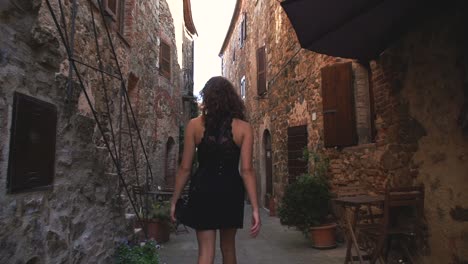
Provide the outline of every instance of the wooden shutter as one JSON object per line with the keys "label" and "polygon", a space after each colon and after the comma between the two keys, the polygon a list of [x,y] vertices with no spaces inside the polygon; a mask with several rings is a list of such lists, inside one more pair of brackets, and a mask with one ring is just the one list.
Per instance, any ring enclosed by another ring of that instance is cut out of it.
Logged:
{"label": "wooden shutter", "polygon": [[371,124],[371,142],[375,142],[375,140],[377,132],[375,124],[376,115],[375,112],[374,91],[373,90],[372,72],[370,68],[369,64],[367,64],[368,73],[369,93],[370,114]]}
{"label": "wooden shutter", "polygon": [[239,36],[239,40],[240,48],[244,47],[243,46],[244,40],[243,35],[244,37],[244,21],[243,18],[240,25]]}
{"label": "wooden shutter", "polygon": [[242,42],[243,44],[246,39],[247,35],[247,15],[244,11],[243,15],[242,26],[242,40],[243,40]]}
{"label": "wooden shutter", "polygon": [[54,177],[56,136],[57,114],[56,106],[51,104],[23,94],[15,93],[14,100],[10,147],[7,184],[9,192],[16,192],[35,189],[42,187],[51,185]]}
{"label": "wooden shutter", "polygon": [[298,176],[308,171],[308,161],[304,160],[303,153],[304,149],[307,148],[308,142],[307,125],[291,127],[288,128],[288,182],[290,183],[295,181]]}
{"label": "wooden shutter", "polygon": [[170,46],[166,43],[162,41],[161,40],[160,51],[160,71],[163,76],[170,79],[171,75],[171,53]]}
{"label": "wooden shutter", "polygon": [[258,49],[257,50],[257,91],[258,95],[262,95],[267,92],[266,91],[266,57],[265,48],[264,46]]}
{"label": "wooden shutter", "polygon": [[356,130],[354,99],[353,87],[352,70],[351,62],[343,64],[336,64],[321,69],[322,81],[323,115],[324,119],[324,141],[325,147],[340,147],[356,145],[358,140]]}
{"label": "wooden shutter", "polygon": [[124,36],[125,30],[125,0],[115,0],[119,2],[118,19],[118,32],[123,36]]}

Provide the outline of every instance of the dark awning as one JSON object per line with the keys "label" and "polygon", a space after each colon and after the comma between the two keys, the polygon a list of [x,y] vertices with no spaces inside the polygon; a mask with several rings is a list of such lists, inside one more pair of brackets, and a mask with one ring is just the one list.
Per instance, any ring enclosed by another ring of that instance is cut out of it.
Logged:
{"label": "dark awning", "polygon": [[406,30],[418,11],[418,7],[424,6],[424,1],[418,0],[286,0],[281,4],[293,26],[302,47],[320,53],[338,57],[366,60],[374,59],[393,41],[399,37]]}

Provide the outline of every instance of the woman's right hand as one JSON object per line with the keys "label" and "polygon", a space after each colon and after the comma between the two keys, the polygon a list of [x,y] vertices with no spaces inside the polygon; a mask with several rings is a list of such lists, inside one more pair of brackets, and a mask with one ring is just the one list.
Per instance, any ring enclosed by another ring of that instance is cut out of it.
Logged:
{"label": "woman's right hand", "polygon": [[251,237],[255,238],[258,235],[260,231],[261,222],[259,214],[258,209],[253,209],[252,212],[252,226],[250,230],[250,233]]}

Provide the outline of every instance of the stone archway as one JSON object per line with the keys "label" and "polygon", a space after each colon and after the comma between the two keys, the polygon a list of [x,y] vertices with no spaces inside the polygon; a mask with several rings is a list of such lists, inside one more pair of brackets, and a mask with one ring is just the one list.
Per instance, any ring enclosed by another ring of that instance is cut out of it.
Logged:
{"label": "stone archway", "polygon": [[268,129],[266,129],[263,134],[263,139],[264,157],[263,157],[265,164],[264,170],[266,188],[265,189],[265,193],[264,206],[268,208],[269,206],[269,199],[267,199],[268,196],[273,194],[273,187],[272,166],[272,154],[271,137],[270,133]]}
{"label": "stone archway", "polygon": [[165,178],[164,176],[166,188],[167,187],[173,188],[175,184],[176,168],[176,151],[175,142],[173,138],[169,137],[166,144],[165,165]]}

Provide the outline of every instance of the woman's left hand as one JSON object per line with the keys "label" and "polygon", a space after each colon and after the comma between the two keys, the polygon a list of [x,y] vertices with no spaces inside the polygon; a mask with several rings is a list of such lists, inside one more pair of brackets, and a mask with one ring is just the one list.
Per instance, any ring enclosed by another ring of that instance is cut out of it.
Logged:
{"label": "woman's left hand", "polygon": [[171,202],[171,208],[170,210],[171,220],[174,222],[178,221],[177,220],[175,216],[175,212],[176,204],[172,199]]}
{"label": "woman's left hand", "polygon": [[261,222],[259,214],[258,209],[252,211],[252,226],[250,232],[251,237],[255,238],[259,233],[260,231]]}

